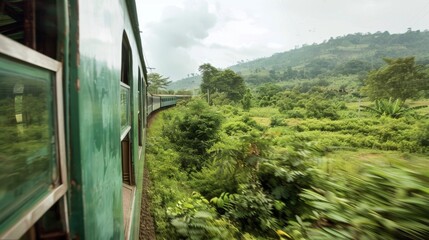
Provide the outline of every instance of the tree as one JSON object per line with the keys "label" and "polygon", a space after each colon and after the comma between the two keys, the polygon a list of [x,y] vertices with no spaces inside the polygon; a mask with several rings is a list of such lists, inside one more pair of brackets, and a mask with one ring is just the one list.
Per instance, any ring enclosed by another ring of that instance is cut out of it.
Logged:
{"label": "tree", "polygon": [[224,70],[220,70],[214,67],[209,64],[204,64],[199,67],[199,70],[202,74],[202,80],[201,89],[204,94],[209,90],[210,94],[215,92],[226,93],[228,99],[237,102],[241,100],[246,90],[243,78],[230,69]]}
{"label": "tree", "polygon": [[168,81],[169,77],[163,77],[161,74],[157,73],[149,73],[148,76],[148,81],[149,85],[148,90],[150,93],[158,93],[158,90],[163,89],[165,89],[171,82],[172,81]]}
{"label": "tree", "polygon": [[243,100],[242,98],[241,102],[243,106],[243,108],[246,112],[247,110],[248,112],[251,107],[251,103],[252,95],[250,91],[250,89],[246,89],[246,93],[244,95]]}
{"label": "tree", "polygon": [[416,96],[419,91],[424,90],[420,88],[424,86],[427,76],[423,71],[423,67],[415,64],[415,57],[405,57],[407,58],[388,59],[384,59],[387,65],[377,70],[371,71],[365,81],[366,86],[361,91],[373,100],[380,99],[387,99],[389,98],[405,100]]}
{"label": "tree", "polygon": [[241,100],[246,90],[243,78],[230,69],[226,69],[226,70],[219,72],[216,76],[215,74],[214,78],[212,79],[213,87],[217,90],[215,91],[224,92],[228,95],[226,96],[233,101],[237,101]]}
{"label": "tree", "polygon": [[208,63],[206,63],[202,65],[197,69],[201,72],[202,76],[202,78],[201,89],[202,93],[206,93],[207,91],[214,92],[215,90],[214,84],[212,83],[212,79],[221,71],[219,70]]}

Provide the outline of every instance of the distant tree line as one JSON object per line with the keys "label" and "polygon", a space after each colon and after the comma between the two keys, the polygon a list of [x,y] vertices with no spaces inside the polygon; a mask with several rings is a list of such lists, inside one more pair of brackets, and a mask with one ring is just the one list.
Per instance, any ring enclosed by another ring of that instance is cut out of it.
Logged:
{"label": "distant tree line", "polygon": [[284,82],[299,79],[304,79],[325,78],[343,75],[354,75],[365,76],[369,71],[380,68],[384,63],[383,58],[398,58],[406,56],[415,56],[415,63],[421,65],[429,65],[429,49],[425,46],[429,46],[429,31],[413,31],[409,29],[404,34],[391,34],[386,31],[372,34],[368,33],[358,33],[332,38],[320,44],[307,45],[297,49],[281,53],[277,53],[268,58],[264,58],[244,63],[231,67],[233,71],[240,72],[246,83],[254,85],[260,85],[266,83]]}

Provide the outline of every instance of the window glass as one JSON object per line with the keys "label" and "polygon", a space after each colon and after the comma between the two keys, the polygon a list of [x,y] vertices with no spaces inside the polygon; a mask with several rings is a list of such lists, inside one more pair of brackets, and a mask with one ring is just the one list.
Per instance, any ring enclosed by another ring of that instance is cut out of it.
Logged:
{"label": "window glass", "polygon": [[123,85],[121,85],[120,95],[121,113],[121,132],[131,125],[130,122],[130,89],[127,87]]}
{"label": "window glass", "polygon": [[0,56],[0,164],[0,223],[17,211],[32,199],[49,191],[51,186],[59,183],[59,179],[56,164],[56,140],[53,127],[54,105],[52,98],[54,91],[53,85],[54,73],[19,62],[15,62]]}

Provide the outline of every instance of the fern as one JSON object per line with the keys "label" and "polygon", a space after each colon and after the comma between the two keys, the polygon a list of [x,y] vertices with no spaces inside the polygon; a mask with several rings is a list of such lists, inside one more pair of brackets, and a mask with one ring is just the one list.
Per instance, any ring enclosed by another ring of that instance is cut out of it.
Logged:
{"label": "fern", "polygon": [[175,207],[166,209],[171,219],[172,217],[171,224],[176,229],[176,233],[189,239],[232,239],[238,230],[229,222],[221,218],[219,218],[214,208],[212,208],[207,200],[198,193],[194,192],[191,197],[178,201]]}

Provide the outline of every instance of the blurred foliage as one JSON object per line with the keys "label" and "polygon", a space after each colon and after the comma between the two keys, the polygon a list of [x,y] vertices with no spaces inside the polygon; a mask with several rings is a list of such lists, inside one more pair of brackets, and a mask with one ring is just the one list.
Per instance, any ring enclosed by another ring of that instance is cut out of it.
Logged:
{"label": "blurred foliage", "polygon": [[313,146],[300,141],[295,141],[294,143],[288,144],[288,148],[279,151],[269,159],[261,163],[258,173],[258,177],[262,186],[270,195],[274,199],[282,202],[287,207],[276,213],[277,218],[284,221],[295,215],[305,211],[307,205],[300,199],[299,195],[303,189],[308,188],[314,184],[317,179],[317,172],[315,168],[315,165],[317,158],[320,154],[319,150]]}
{"label": "blurred foliage", "polygon": [[[154,207],[162,222],[157,224],[158,231],[164,231],[163,238],[210,239],[216,236],[221,239],[423,239],[428,233],[428,192],[429,172],[421,167],[427,164],[426,154],[429,149],[429,122],[419,109],[412,107],[420,104],[412,103],[410,108],[397,101],[389,101],[397,115],[391,117],[385,114],[376,118],[371,114],[362,110],[359,94],[345,96],[341,91],[315,87],[305,92],[298,90],[285,90],[274,85],[264,85],[261,89],[271,91],[272,95],[264,98],[259,90],[253,92],[256,104],[271,107],[254,107],[245,112],[241,107],[219,102],[210,106],[202,100],[193,100],[163,114],[164,122],[159,149],[166,149],[157,168],[165,169],[164,178],[158,178],[164,188],[157,191],[162,195],[159,208]],[[376,154],[364,154],[352,163],[345,153],[344,160],[326,159],[326,155],[345,150],[363,150],[375,152],[379,149],[403,154],[404,158],[391,160],[395,154],[386,159],[377,158]],[[262,127],[254,119],[265,119],[269,122]],[[422,152],[417,159],[409,157]],[[171,179],[180,183],[170,183]]]}
{"label": "blurred foliage", "polygon": [[381,168],[371,164],[362,169],[357,175],[335,175],[335,177],[327,177],[320,188],[307,189],[300,195],[313,209],[312,214],[305,215],[305,219],[313,224],[304,224],[298,221],[300,227],[291,223],[285,232],[292,232],[296,230],[309,239],[426,239],[429,233],[429,190],[427,183],[429,176],[420,173],[405,169],[390,167]]}
{"label": "blurred foliage", "polygon": [[189,239],[223,239],[227,240],[235,238],[234,237],[239,230],[226,219],[222,218],[217,218],[217,214],[214,208],[210,206],[209,201],[202,197],[199,193],[193,192],[191,197],[188,197],[178,201],[176,205],[167,209],[167,211],[171,219],[171,223],[175,228],[177,235]]}
{"label": "blurred foliage", "polygon": [[[274,237],[275,230],[279,228],[278,222],[273,213],[276,203],[269,195],[265,194],[260,186],[253,184],[244,184],[239,187],[239,192],[231,194],[223,193],[218,197],[211,199],[214,204],[225,211],[225,217],[232,220],[238,226],[240,230],[257,234]],[[284,205],[278,204],[279,207]]]}

